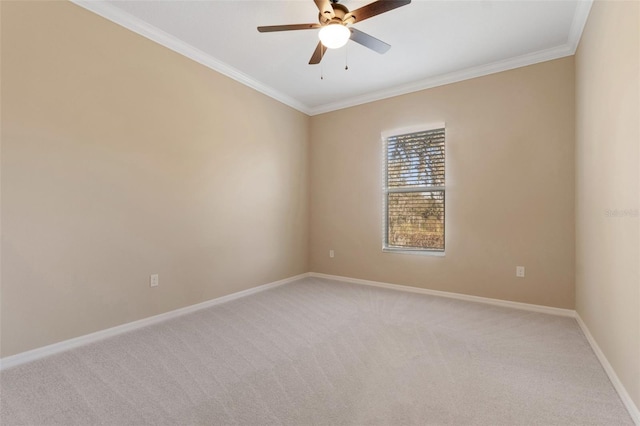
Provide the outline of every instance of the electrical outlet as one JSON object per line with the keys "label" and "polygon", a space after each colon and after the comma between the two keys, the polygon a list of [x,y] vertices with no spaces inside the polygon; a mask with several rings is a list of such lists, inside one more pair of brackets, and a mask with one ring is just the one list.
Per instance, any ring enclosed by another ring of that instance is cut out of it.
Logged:
{"label": "electrical outlet", "polygon": [[525,267],[523,266],[517,266],[516,269],[516,277],[520,277],[521,278],[525,277]]}
{"label": "electrical outlet", "polygon": [[159,275],[157,274],[153,274],[151,275],[150,276],[150,287],[155,287],[159,285]]}
{"label": "electrical outlet", "polygon": [[330,258],[334,258],[334,250],[329,250],[329,256]]}

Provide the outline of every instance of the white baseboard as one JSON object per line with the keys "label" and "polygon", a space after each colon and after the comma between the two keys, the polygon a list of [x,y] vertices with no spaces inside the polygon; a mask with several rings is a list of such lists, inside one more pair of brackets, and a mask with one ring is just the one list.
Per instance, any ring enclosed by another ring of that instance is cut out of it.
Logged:
{"label": "white baseboard", "polygon": [[631,398],[609,362],[590,332],[588,328],[578,313],[576,313],[576,319],[579,325],[593,350],[608,376],[635,424],[640,426],[640,411]]}
{"label": "white baseboard", "polygon": [[215,305],[243,297],[288,283],[309,276],[308,273],[298,275],[231,294],[150,317],[113,327],[53,344],[38,348],[0,359],[0,370],[2,370],[29,362],[62,352],[104,339],[116,336],[123,333],[128,332],[190,313]]}
{"label": "white baseboard", "polygon": [[640,426],[640,412],[633,401],[600,348],[577,312],[573,310],[536,305],[468,295],[420,288],[339,276],[310,272],[308,276],[358,284],[391,289],[408,292],[431,295],[475,302],[511,308],[555,315],[575,318],[617,392],[635,424]]}
{"label": "white baseboard", "polygon": [[442,291],[421,288],[360,279],[310,272],[309,276],[371,286],[386,288],[408,292],[430,295],[480,303],[529,311],[573,318],[576,314],[574,310],[551,307],[496,299]]}
{"label": "white baseboard", "polygon": [[420,288],[319,273],[309,272],[241,291],[193,305],[89,334],[0,359],[0,370],[16,366],[91,343],[187,314],[192,312],[253,294],[307,277],[314,277],[416,293],[456,299],[536,312],[575,318],[625,406],[636,425],[640,426],[640,411],[633,401],[604,354],[598,345],[580,316],[573,310],[550,307],[461,294]]}
{"label": "white baseboard", "polygon": [[617,392],[635,424],[640,426],[640,411],[633,401],[604,354],[598,345],[585,324],[577,312],[573,310],[536,305],[468,295],[420,288],[339,276],[310,272],[308,276],[358,284],[392,289],[402,291],[450,298],[487,304],[530,311],[575,318],[589,343]]}

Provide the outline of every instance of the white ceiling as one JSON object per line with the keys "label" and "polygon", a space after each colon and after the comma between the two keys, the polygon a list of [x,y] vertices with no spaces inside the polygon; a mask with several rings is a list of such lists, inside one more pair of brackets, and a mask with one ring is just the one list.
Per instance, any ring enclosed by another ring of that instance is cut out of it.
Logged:
{"label": "white ceiling", "polygon": [[[162,1],[71,0],[77,4],[264,93],[307,114],[312,115],[397,95],[574,54],[591,6],[592,0],[489,0],[449,1],[415,0],[410,4],[355,24],[354,27],[392,45],[387,54],[381,55],[351,41],[344,48],[327,51],[320,65],[307,65],[318,41],[317,30],[258,33],[256,26],[317,22],[318,11],[312,0],[270,1],[266,0]],[[353,10],[373,1],[341,0],[341,4]],[[344,70],[346,60],[350,69]]]}

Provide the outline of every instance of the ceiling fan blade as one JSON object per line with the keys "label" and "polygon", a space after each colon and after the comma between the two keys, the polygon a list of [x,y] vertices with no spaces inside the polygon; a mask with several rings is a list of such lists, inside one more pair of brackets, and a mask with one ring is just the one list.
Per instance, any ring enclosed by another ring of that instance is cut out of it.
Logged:
{"label": "ceiling fan blade", "polygon": [[314,0],[314,2],[318,8],[321,16],[324,18],[322,21],[329,20],[335,17],[335,14],[330,0]]}
{"label": "ceiling fan blade", "polygon": [[355,22],[360,22],[364,20],[372,17],[411,3],[411,0],[379,0],[352,11],[349,13],[355,17]]}
{"label": "ceiling fan blade", "polygon": [[350,28],[351,32],[351,40],[379,53],[382,54],[386,53],[390,49],[390,45],[368,34],[358,30],[354,28]]}
{"label": "ceiling fan blade", "polygon": [[285,25],[263,26],[257,27],[258,32],[275,32],[280,31],[301,30],[319,28],[322,26],[316,23],[314,24],[299,24]]}
{"label": "ceiling fan blade", "polygon": [[323,56],[327,49],[323,46],[321,42],[319,42],[309,62],[309,64],[316,64],[320,63],[323,57]]}

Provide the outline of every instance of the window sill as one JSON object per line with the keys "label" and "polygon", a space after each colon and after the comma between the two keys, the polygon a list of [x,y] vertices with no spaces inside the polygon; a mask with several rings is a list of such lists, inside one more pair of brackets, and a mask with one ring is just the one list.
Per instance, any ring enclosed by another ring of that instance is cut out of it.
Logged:
{"label": "window sill", "polygon": [[443,257],[445,256],[445,251],[419,250],[401,249],[389,248],[383,247],[382,251],[388,253],[408,254],[417,255]]}

